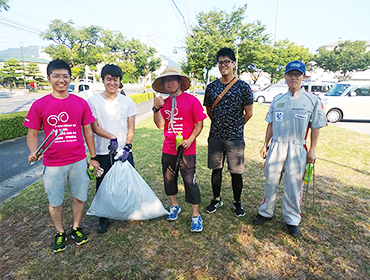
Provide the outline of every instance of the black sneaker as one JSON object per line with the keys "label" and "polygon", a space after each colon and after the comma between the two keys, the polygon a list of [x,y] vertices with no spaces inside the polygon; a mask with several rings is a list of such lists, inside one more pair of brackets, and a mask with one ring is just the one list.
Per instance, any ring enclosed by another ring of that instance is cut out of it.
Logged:
{"label": "black sneaker", "polygon": [[109,219],[104,217],[99,217],[99,223],[97,229],[98,233],[104,233],[106,232],[109,225]]}
{"label": "black sneaker", "polygon": [[53,251],[56,252],[60,252],[65,250],[67,246],[66,244],[67,238],[64,232],[63,233],[59,233],[56,235],[55,236],[55,241],[53,247]]}
{"label": "black sneaker", "polygon": [[233,203],[234,205],[234,213],[236,217],[241,217],[245,215],[245,213],[240,201],[239,202],[235,202]]}
{"label": "black sneaker", "polygon": [[220,200],[219,201],[214,198],[212,200],[209,206],[206,207],[206,212],[210,213],[214,213],[217,209],[218,208],[224,205],[223,204],[221,197],[220,196]]}
{"label": "black sneaker", "polygon": [[71,238],[75,240],[76,244],[79,245],[86,243],[88,240],[88,236],[81,231],[83,230],[79,227],[75,228],[74,229],[72,225],[71,228]]}
{"label": "black sneaker", "polygon": [[255,225],[262,225],[267,221],[269,221],[273,218],[268,218],[263,216],[259,214],[253,219],[252,224]]}
{"label": "black sneaker", "polygon": [[298,226],[291,225],[287,225],[288,227],[288,231],[291,236],[295,238],[299,236],[300,234],[301,236],[301,234],[300,230]]}

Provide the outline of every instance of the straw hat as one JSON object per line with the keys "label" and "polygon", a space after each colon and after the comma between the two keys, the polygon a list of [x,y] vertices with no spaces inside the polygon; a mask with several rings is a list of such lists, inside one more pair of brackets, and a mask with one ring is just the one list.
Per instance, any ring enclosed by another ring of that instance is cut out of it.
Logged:
{"label": "straw hat", "polygon": [[184,91],[188,89],[190,85],[190,79],[186,76],[179,73],[178,69],[177,69],[174,67],[166,67],[166,68],[162,74],[152,83],[152,88],[157,92],[163,93],[167,93],[167,92],[164,87],[162,80],[163,77],[172,76],[179,76],[181,79],[181,91]]}

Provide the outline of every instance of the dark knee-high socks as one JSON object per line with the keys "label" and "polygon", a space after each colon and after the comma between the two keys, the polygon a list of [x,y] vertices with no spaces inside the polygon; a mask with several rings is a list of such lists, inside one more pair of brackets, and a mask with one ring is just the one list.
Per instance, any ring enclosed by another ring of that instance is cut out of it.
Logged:
{"label": "dark knee-high socks", "polygon": [[243,185],[242,176],[241,174],[231,174],[232,180],[232,185],[234,197],[234,199],[236,202],[240,201],[242,190]]}
{"label": "dark knee-high socks", "polygon": [[213,194],[215,198],[218,197],[220,197],[221,188],[222,180],[222,169],[215,169],[212,171],[212,175],[211,179]]}

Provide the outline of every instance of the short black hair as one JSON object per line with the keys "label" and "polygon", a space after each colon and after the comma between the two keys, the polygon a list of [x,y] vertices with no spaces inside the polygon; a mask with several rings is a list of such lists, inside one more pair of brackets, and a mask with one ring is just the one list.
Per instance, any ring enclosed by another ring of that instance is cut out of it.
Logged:
{"label": "short black hair", "polygon": [[236,61],[236,59],[234,51],[230,48],[224,47],[225,48],[221,48],[217,53],[216,57],[217,61],[220,56],[226,56],[230,58],[231,60]]}
{"label": "short black hair", "polygon": [[106,64],[102,69],[101,73],[101,77],[104,81],[105,76],[108,74],[109,74],[113,77],[119,77],[121,82],[123,77],[123,73],[120,67],[116,65],[112,64]]}
{"label": "short black hair", "polygon": [[51,73],[55,70],[59,69],[63,69],[68,70],[69,75],[71,76],[71,69],[68,63],[63,60],[57,59],[55,59],[48,64],[47,69],[47,76],[50,77]]}

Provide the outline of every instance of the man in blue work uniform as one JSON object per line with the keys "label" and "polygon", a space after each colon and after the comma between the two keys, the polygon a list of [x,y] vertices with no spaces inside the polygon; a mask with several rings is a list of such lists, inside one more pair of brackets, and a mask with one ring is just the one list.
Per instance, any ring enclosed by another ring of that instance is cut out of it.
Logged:
{"label": "man in blue work uniform", "polygon": [[[282,200],[282,210],[284,218],[288,226],[288,231],[291,236],[296,237],[300,235],[300,230],[298,226],[301,220],[300,206],[303,190],[303,179],[306,163],[314,163],[316,159],[315,151],[318,140],[320,128],[326,126],[326,117],[320,99],[315,95],[307,92],[300,86],[305,77],[305,65],[299,61],[293,61],[287,64],[284,77],[289,88],[287,93],[275,96],[272,102],[265,120],[268,122],[264,144],[260,152],[261,157],[266,159],[265,169],[264,169],[266,180],[263,201],[257,215],[252,222],[255,225],[261,225],[272,218],[274,214],[277,198],[277,193],[279,182],[284,171],[284,192]],[[307,152],[306,141],[309,127],[311,130],[311,139],[310,148]],[[268,144],[272,140],[268,151]]]}

